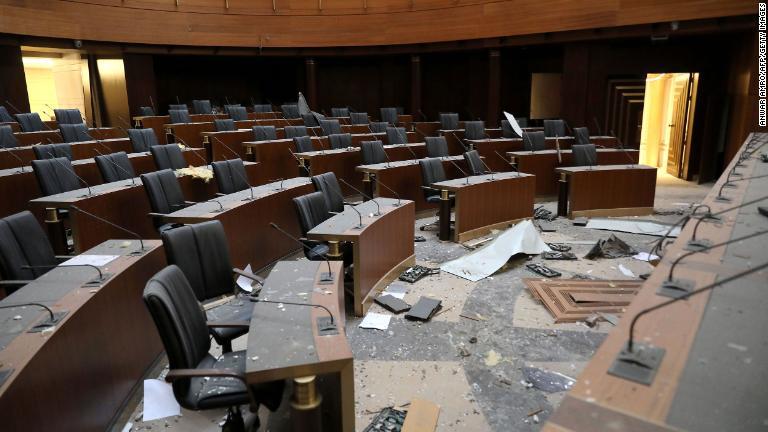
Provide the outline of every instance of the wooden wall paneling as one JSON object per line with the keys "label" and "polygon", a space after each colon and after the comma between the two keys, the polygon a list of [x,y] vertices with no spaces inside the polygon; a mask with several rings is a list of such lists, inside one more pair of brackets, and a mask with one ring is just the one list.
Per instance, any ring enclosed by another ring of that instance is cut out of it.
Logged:
{"label": "wooden wall paneling", "polygon": [[12,115],[17,112],[5,101],[10,101],[17,109],[28,113],[30,109],[25,76],[20,46],[4,45],[0,45],[0,78],[0,105],[4,105]]}
{"label": "wooden wall paneling", "polygon": [[488,83],[487,110],[484,118],[486,123],[486,127],[497,127],[501,124],[499,123],[500,111],[500,51],[496,49],[488,51]]}
{"label": "wooden wall paneling", "polygon": [[589,84],[590,50],[587,43],[577,43],[575,44],[568,44],[564,46],[561,98],[561,116],[572,127],[588,126],[592,134],[598,134],[587,115],[587,106],[586,101],[590,91]]}
{"label": "wooden wall paneling", "polygon": [[427,119],[423,118],[422,112],[422,97],[421,82],[422,78],[421,69],[421,57],[418,55],[411,55],[411,87],[410,92],[411,96],[410,101],[410,112],[414,117],[416,119],[423,121],[427,121]]}
{"label": "wooden wall paneling", "polygon": [[155,113],[159,114],[161,109],[158,105],[156,82],[154,67],[154,56],[146,54],[137,54],[125,53],[123,56],[125,71],[125,78],[129,109],[131,116],[135,116],[140,115],[139,107],[144,106],[154,106]]}

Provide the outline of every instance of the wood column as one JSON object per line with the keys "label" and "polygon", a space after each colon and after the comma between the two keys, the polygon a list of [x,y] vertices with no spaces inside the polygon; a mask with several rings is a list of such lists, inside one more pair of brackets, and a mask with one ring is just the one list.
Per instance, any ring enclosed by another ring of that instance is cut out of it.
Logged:
{"label": "wood column", "polygon": [[160,115],[160,108],[157,103],[158,102],[156,81],[154,70],[154,59],[152,55],[144,54],[132,54],[128,53],[123,55],[126,87],[128,98],[129,109],[132,116],[140,115],[140,106],[152,106],[156,114]]}
{"label": "wood column", "polygon": [[422,121],[426,121],[426,119],[420,117],[422,99],[421,98],[421,70],[420,55],[411,55],[411,102],[410,113],[414,116],[414,120]]}
{"label": "wood column", "polygon": [[306,82],[308,103],[311,109],[320,112],[320,105],[317,99],[316,64],[314,58],[307,58],[305,62],[306,66]]}
{"label": "wood column", "polygon": [[[561,87],[561,117],[574,127],[588,125],[593,127],[595,123],[588,121],[587,104],[589,94],[589,85],[590,53],[588,45],[584,44],[567,44],[564,49],[562,82]],[[592,133],[597,134],[597,130]]]}
{"label": "wood column", "polygon": [[0,105],[5,105],[10,114],[17,114],[16,110],[5,102],[10,101],[16,108],[22,112],[29,112],[30,108],[23,64],[21,50],[19,45],[0,45],[0,87]]}
{"label": "wood column", "polygon": [[500,103],[500,94],[501,90],[500,85],[500,50],[489,50],[488,67],[488,84],[487,111],[485,119],[486,123],[486,127],[496,127],[499,125]]}

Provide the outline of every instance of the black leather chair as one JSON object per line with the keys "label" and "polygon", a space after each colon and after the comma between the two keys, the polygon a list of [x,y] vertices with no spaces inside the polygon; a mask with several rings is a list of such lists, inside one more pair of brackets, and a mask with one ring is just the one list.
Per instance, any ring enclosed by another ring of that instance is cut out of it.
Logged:
{"label": "black leather chair", "polygon": [[212,106],[210,100],[192,100],[193,107],[193,111],[197,114],[212,114]]}
{"label": "black leather chair", "polygon": [[157,138],[153,129],[151,128],[145,128],[143,129],[128,129],[127,131],[132,147],[133,152],[148,152],[151,147],[159,145]]}
{"label": "black leather chair", "polygon": [[40,160],[56,158],[65,158],[71,161],[73,157],[72,152],[71,144],[67,143],[58,143],[54,144],[43,144],[32,146],[36,159]]}
{"label": "black leather chair", "polygon": [[254,141],[259,141],[276,140],[277,138],[276,130],[275,126],[253,126],[252,129],[254,137]]}
{"label": "black leather chair", "polygon": [[156,166],[158,170],[163,170],[168,169],[173,170],[177,170],[188,166],[179,146],[175,144],[169,144],[165,145],[158,145],[150,147],[150,151],[153,157]]}
{"label": "black leather chair", "polygon": [[369,122],[369,118],[367,113],[365,112],[354,112],[350,113],[350,123],[354,125],[361,125],[368,124]]}
{"label": "black leather chair", "polygon": [[[243,294],[235,282],[235,275],[242,275],[262,285],[263,279],[251,273],[234,268],[231,263],[227,240],[222,224],[218,221],[209,221],[201,223],[183,226],[163,232],[161,236],[169,265],[177,265],[188,281],[197,300],[203,302],[225,296]],[[235,298],[234,301],[210,309],[206,312],[209,321],[231,321],[250,322],[254,304],[247,300]],[[231,341],[247,333],[249,328],[213,328],[210,332],[218,344],[222,346],[224,352],[232,352]],[[260,287],[253,287],[258,293]]]}
{"label": "black leather chair", "polygon": [[407,134],[404,127],[386,127],[386,134],[389,145],[404,144],[408,144],[408,139]]}
{"label": "black leather chair", "polygon": [[169,107],[169,113],[170,111],[171,110],[183,110],[188,111],[188,106],[185,104],[170,104]]}
{"label": "black leather chair", "polygon": [[386,122],[392,125],[398,124],[398,115],[397,108],[393,107],[386,107],[384,108],[380,108],[380,115],[381,115],[380,119],[382,122]]}
{"label": "black leather chair", "polygon": [[156,114],[153,108],[151,107],[146,106],[142,106],[139,108],[139,112],[140,116],[155,116]]}
{"label": "black leather chair", "polygon": [[485,125],[483,121],[466,121],[464,125],[465,134],[464,135],[464,139],[469,140],[478,140],[486,138],[485,129]]}
{"label": "black leather chair", "polygon": [[296,136],[298,137],[293,137],[293,141],[296,149],[296,153],[302,153],[311,152],[315,151],[312,141],[311,137],[307,136]]}
{"label": "black leather chair", "polygon": [[17,139],[13,134],[12,126],[4,125],[0,125],[0,148],[14,148],[19,146],[19,143]]}
{"label": "black leather chair", "polygon": [[325,119],[320,121],[320,125],[322,129],[324,135],[341,134],[341,126],[339,121],[335,119]]}
{"label": "black leather chair", "polygon": [[300,118],[299,108],[297,104],[281,104],[281,110],[283,117],[287,119],[291,119]]}
{"label": "black leather chair", "polygon": [[110,154],[96,156],[95,159],[97,166],[105,183],[107,183],[130,179],[136,177],[134,170],[126,153],[122,151]]}
{"label": "black leather chair", "polygon": [[70,162],[68,158],[63,157],[41,160],[36,160],[30,161],[43,197],[79,189],[81,187]]}
{"label": "black leather chair", "polygon": [[535,131],[533,132],[527,132],[523,134],[523,144],[524,150],[529,151],[540,151],[546,149],[546,138],[544,132],[540,131]]}
{"label": "black leather chair", "polygon": [[66,124],[81,124],[84,122],[81,113],[78,109],[54,109],[54,114],[57,122],[59,126]]}
{"label": "black leather chair", "polygon": [[437,137],[425,137],[425,142],[427,157],[431,158],[446,157],[450,155],[446,139],[442,136]]}
{"label": "black leather chair", "polygon": [[308,136],[307,126],[287,126],[284,128],[285,138],[288,139],[298,137]]}
{"label": "black leather chair", "polygon": [[501,122],[502,136],[504,138],[520,138],[520,136],[515,132],[510,123],[508,120],[502,120]]}
{"label": "black leather chair", "polygon": [[217,161],[211,163],[215,179],[219,192],[225,195],[248,189],[249,185],[247,181],[247,175],[243,161],[240,158],[231,160]]}
{"label": "black leather chair", "polygon": [[[420,169],[422,178],[422,189],[425,201],[432,204],[439,204],[441,200],[440,191],[430,186],[434,183],[447,180],[442,161],[438,158],[427,158],[419,160]],[[433,228],[437,228],[439,219],[434,222],[420,227],[422,231]]]}
{"label": "black leather chair", "polygon": [[590,144],[590,138],[589,129],[586,127],[576,127],[578,128],[573,128],[573,132],[575,140],[575,144],[583,145]]}
{"label": "black leather chair", "polygon": [[88,129],[87,124],[81,123],[79,124],[59,124],[59,130],[64,142],[69,143],[88,141],[91,141],[95,139],[88,133]]}
{"label": "black leather chair", "polygon": [[191,123],[191,118],[189,113],[186,109],[182,110],[177,110],[173,109],[169,110],[169,114],[170,120],[168,121],[172,124],[187,123]]}
{"label": "black leather chair", "polygon": [[241,106],[231,106],[227,112],[231,120],[236,121],[243,121],[248,119],[248,116],[246,108]]}
{"label": "black leather chair", "polygon": [[185,201],[179,182],[174,172],[168,169],[142,174],[140,177],[148,197],[150,205],[152,211],[149,215],[153,217],[153,223],[160,233],[176,227],[177,225],[169,224],[165,223],[164,216],[173,212],[181,209],[193,203]]}
{"label": "black leather chair", "polygon": [[343,149],[348,148],[352,146],[352,136],[348,132],[343,134],[332,134],[328,135],[329,142],[332,149]]}
{"label": "black leather chair", "polygon": [[348,107],[336,108],[338,107],[333,107],[332,106],[331,111],[333,117],[349,117],[350,115],[349,109]]}
{"label": "black leather chair", "polygon": [[302,114],[301,117],[304,123],[304,126],[309,127],[316,127],[320,126],[320,125],[316,116],[312,113],[308,113],[306,114]]}
{"label": "black leather chair", "polygon": [[596,146],[593,144],[574,144],[571,149],[572,151],[573,162],[573,166],[592,166],[597,165],[597,155]]}
{"label": "black leather chair", "polygon": [[253,111],[256,113],[260,113],[273,112],[273,109],[271,104],[254,104],[253,107]]}
{"label": "black leather chair", "polygon": [[361,142],[361,150],[362,164],[367,165],[383,163],[388,161],[387,155],[384,149],[382,141],[377,140],[375,141],[365,141]]}
{"label": "black leather chair", "polygon": [[454,130],[459,128],[459,117],[458,113],[439,113],[440,125],[441,130]]}
{"label": "black leather chair", "polygon": [[463,154],[465,160],[468,166],[471,175],[482,175],[488,173],[483,163],[477,150],[471,150]]}
{"label": "black leather chair", "polygon": [[386,131],[389,126],[390,125],[386,122],[370,122],[369,125],[369,129],[374,133],[386,133]]}
{"label": "black leather chair", "polygon": [[329,251],[328,245],[322,242],[306,239],[307,232],[332,216],[327,205],[325,195],[321,192],[314,192],[309,194],[293,198],[300,224],[302,235],[301,241],[311,249],[304,249],[305,256],[311,260],[323,260],[325,256]]}
{"label": "black leather chair", "polygon": [[317,191],[322,193],[326,201],[326,205],[330,213],[339,213],[344,211],[344,205],[354,205],[346,202],[343,198],[342,191],[334,172],[327,172],[317,175],[311,177],[314,186]]}
{"label": "black leather chair", "polygon": [[43,123],[38,113],[21,113],[15,115],[16,119],[17,119],[20,126],[22,132],[37,132],[46,130],[50,129]]}
{"label": "black leather chair", "polygon": [[556,120],[543,120],[544,128],[544,133],[546,137],[562,137],[566,135],[565,121],[558,119]]}
{"label": "black leather chair", "polygon": [[[71,257],[57,257],[49,242],[48,237],[35,217],[28,210],[0,218],[0,280],[0,285],[7,295],[29,282],[44,274],[63,260]],[[31,266],[34,268],[28,268],[24,266]]]}
{"label": "black leather chair", "polygon": [[[243,421],[238,407],[249,403],[251,412],[256,412],[260,403],[273,411],[278,408],[283,396],[284,380],[255,385],[246,385],[245,370],[248,357],[245,351],[227,352],[217,358],[210,354],[211,344],[208,329],[217,325],[206,321],[206,314],[196,299],[188,281],[179,267],[171,265],[157,273],[149,280],[144,289],[143,298],[156,326],[167,355],[170,369],[165,378],[172,385],[175,398],[182,407],[192,410],[202,410],[228,407],[234,416],[238,429],[226,424],[227,430],[243,430]],[[248,323],[243,322],[241,326],[247,330]]]}
{"label": "black leather chair", "polygon": [[516,120],[518,123],[518,125],[522,128],[528,127],[528,118],[526,117],[517,117]]}
{"label": "black leather chair", "polygon": [[0,122],[16,122],[12,116],[10,114],[5,106],[1,105],[0,106]]}
{"label": "black leather chair", "polygon": [[235,131],[236,127],[233,119],[214,119],[214,125],[216,131]]}

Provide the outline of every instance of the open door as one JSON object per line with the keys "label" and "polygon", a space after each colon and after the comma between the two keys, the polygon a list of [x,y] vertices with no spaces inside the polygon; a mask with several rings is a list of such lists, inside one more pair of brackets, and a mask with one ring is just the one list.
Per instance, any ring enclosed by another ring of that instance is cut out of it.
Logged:
{"label": "open door", "polygon": [[692,104],[694,78],[693,74],[688,74],[688,79],[683,81],[675,81],[673,91],[673,109],[670,117],[671,121],[668,125],[670,129],[669,134],[670,140],[667,161],[667,173],[682,179],[687,171],[689,147],[688,149],[689,138],[688,139],[691,116],[689,114]]}

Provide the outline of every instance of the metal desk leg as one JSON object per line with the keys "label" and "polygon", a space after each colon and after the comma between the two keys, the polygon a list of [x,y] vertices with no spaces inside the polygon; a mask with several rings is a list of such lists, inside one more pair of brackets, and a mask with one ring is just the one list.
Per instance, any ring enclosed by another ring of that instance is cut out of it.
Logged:
{"label": "metal desk leg", "polygon": [[557,215],[561,217],[568,217],[568,189],[569,185],[567,180],[567,176],[565,173],[561,173],[558,182],[558,206]]}
{"label": "metal desk leg", "polygon": [[439,215],[440,219],[439,226],[439,239],[443,241],[450,241],[450,225],[451,207],[450,202],[449,191],[445,190],[441,191],[440,211]]}
{"label": "metal desk leg", "polygon": [[374,196],[374,189],[373,184],[375,179],[374,178],[370,173],[366,172],[364,173],[363,174],[363,189],[367,196],[372,197]]}

